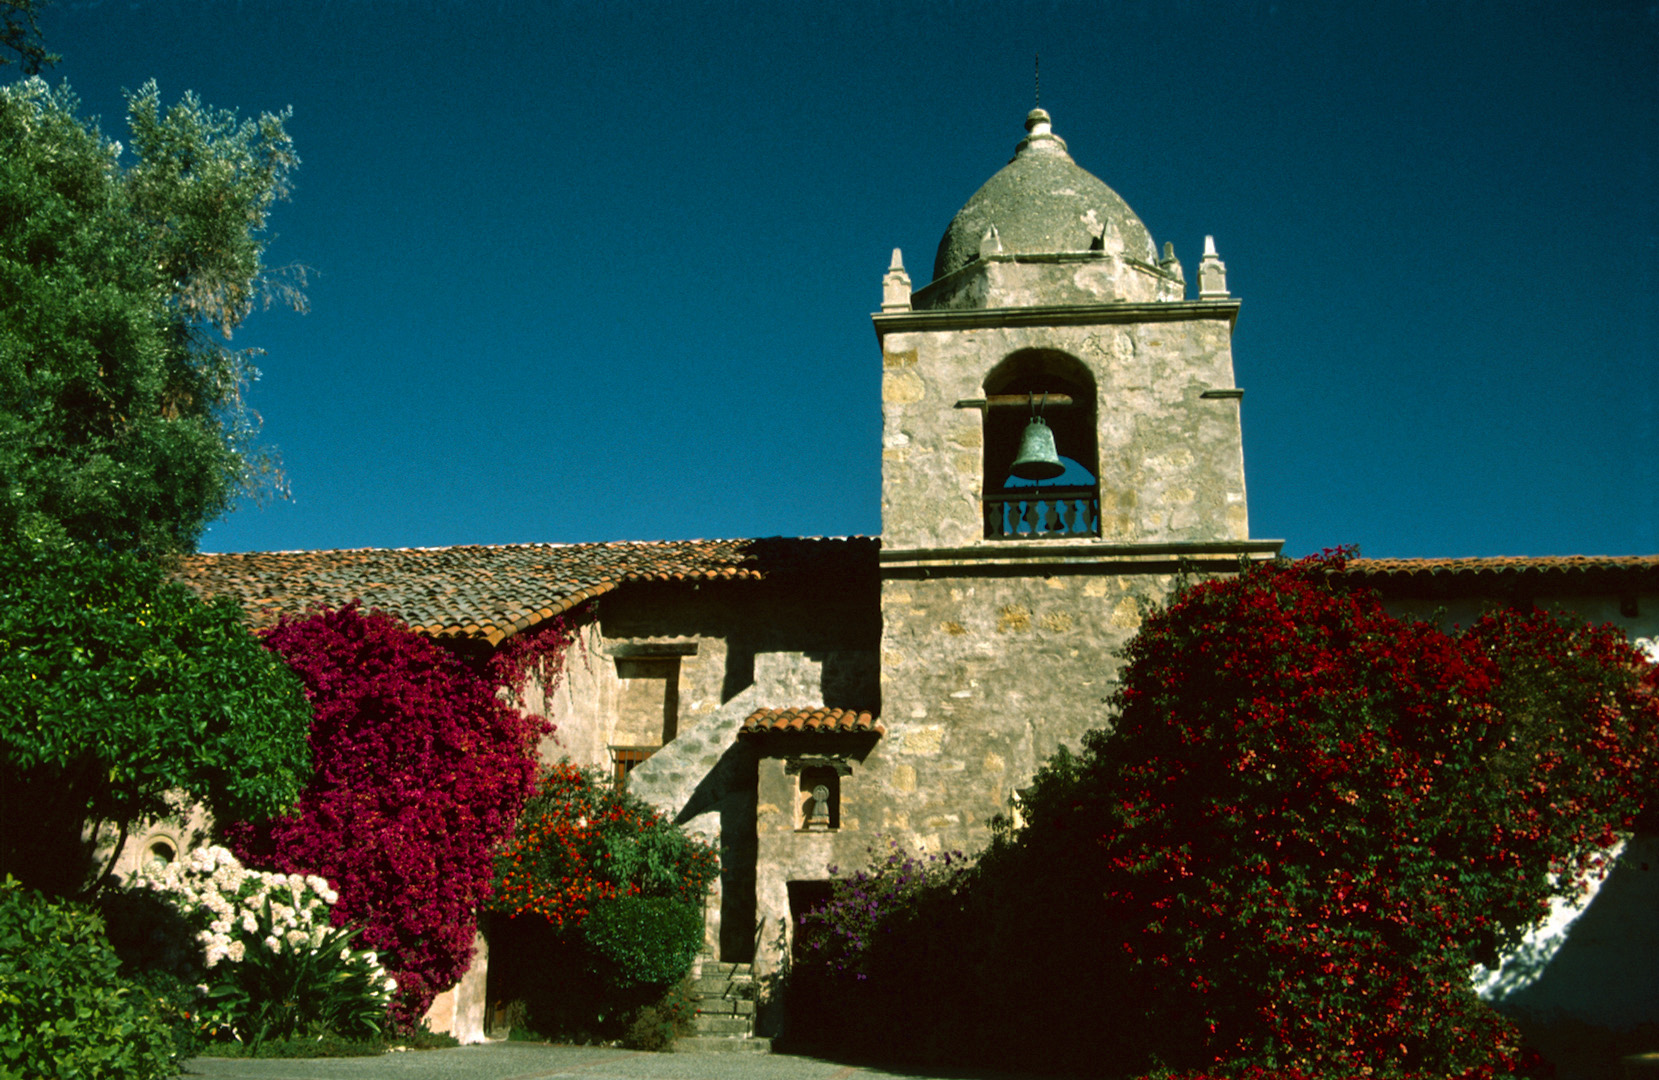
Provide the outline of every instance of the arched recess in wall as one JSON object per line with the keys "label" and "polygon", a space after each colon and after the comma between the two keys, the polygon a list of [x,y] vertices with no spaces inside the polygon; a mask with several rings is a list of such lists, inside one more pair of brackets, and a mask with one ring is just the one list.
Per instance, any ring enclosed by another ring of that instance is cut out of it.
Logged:
{"label": "arched recess in wall", "polygon": [[[1096,383],[1087,366],[1073,356],[1055,350],[1027,349],[1009,354],[988,373],[984,381],[983,499],[985,532],[987,539],[1014,540],[1092,537],[1099,535],[1099,505]],[[1064,472],[1051,480],[1035,482],[1012,476],[1011,469],[1035,410],[1051,430]]]}

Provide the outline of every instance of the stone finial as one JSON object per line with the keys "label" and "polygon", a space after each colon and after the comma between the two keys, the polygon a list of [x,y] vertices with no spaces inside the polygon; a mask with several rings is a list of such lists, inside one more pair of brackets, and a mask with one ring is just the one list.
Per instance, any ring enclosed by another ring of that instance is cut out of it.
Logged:
{"label": "stone finial", "polygon": [[1031,110],[1025,119],[1026,137],[1017,144],[1016,155],[1030,150],[1041,151],[1056,151],[1064,155],[1068,149],[1063,139],[1053,133],[1050,113],[1039,107]]}
{"label": "stone finial", "polygon": [[1163,256],[1159,261],[1158,265],[1165,275],[1165,280],[1159,290],[1159,300],[1184,300],[1185,292],[1184,270],[1174,251],[1173,243],[1166,241],[1164,245]]}
{"label": "stone finial", "polygon": [[996,227],[993,223],[987,230],[981,239],[979,246],[979,257],[983,258],[1003,252],[1003,247]]}
{"label": "stone finial", "polygon": [[1225,264],[1218,257],[1215,246],[1213,236],[1206,236],[1204,253],[1199,265],[1199,299],[1216,299],[1228,297],[1228,292],[1225,274]]}
{"label": "stone finial", "polygon": [[907,311],[911,310],[911,280],[903,265],[900,248],[894,248],[890,265],[882,280],[883,294],[881,309],[884,312]]}

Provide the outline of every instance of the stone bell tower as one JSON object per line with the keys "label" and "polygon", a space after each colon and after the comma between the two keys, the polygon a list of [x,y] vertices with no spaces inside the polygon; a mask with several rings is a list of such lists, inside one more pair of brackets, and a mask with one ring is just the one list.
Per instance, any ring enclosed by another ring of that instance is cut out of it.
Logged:
{"label": "stone bell tower", "polygon": [[939,245],[931,283],[914,292],[897,250],[883,281],[882,310],[873,317],[883,363],[882,588],[882,704],[890,828],[925,846],[981,847],[990,815],[1003,812],[1049,753],[1110,720],[1105,704],[1115,683],[1119,651],[1149,610],[1167,600],[1178,575],[1236,572],[1240,558],[1271,558],[1280,543],[1250,540],[1231,336],[1240,303],[1227,292],[1224,266],[1207,237],[1194,300],[1170,244],[1159,255],[1147,229],[1118,194],[1075,163],[1044,110],[1035,109],[1013,157],[956,213]]}

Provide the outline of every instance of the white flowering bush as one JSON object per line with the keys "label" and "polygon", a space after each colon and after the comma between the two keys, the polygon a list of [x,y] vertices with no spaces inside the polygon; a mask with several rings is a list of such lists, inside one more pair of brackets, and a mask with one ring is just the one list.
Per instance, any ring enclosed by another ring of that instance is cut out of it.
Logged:
{"label": "white flowering bush", "polygon": [[370,1038],[380,1033],[396,985],[373,951],[351,948],[358,931],[331,926],[330,910],[339,897],[323,877],[269,873],[247,869],[224,847],[206,847],[171,865],[151,864],[134,883],[161,896],[190,923],[201,949],[204,1035],[258,1044],[268,1039],[328,1033],[350,1038]]}

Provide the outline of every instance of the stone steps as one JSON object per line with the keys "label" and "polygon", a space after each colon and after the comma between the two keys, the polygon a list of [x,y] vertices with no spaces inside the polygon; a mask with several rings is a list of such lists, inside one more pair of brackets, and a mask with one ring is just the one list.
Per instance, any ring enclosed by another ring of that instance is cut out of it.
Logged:
{"label": "stone steps", "polygon": [[745,1053],[766,1054],[771,1052],[771,1040],[766,1038],[730,1036],[716,1036],[698,1035],[677,1039],[674,1045],[674,1053]]}
{"label": "stone steps", "polygon": [[676,1040],[674,1052],[693,1053],[770,1053],[770,1040],[753,1036],[756,1003],[752,964],[723,962],[707,957],[700,960],[694,983],[694,991],[698,999],[693,1025],[696,1034]]}

